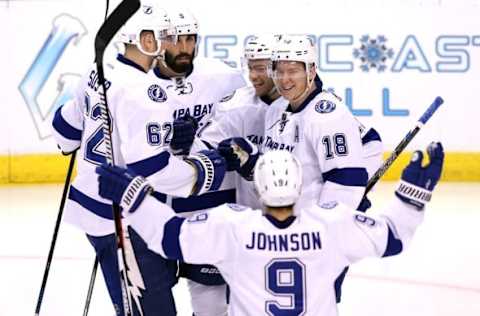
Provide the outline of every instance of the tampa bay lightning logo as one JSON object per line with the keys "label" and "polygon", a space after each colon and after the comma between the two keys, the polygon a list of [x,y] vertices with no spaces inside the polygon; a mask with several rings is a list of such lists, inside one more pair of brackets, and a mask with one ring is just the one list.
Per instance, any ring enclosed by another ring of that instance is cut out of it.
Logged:
{"label": "tampa bay lightning logo", "polygon": [[382,35],[377,36],[376,38],[372,38],[371,39],[369,35],[365,35],[360,38],[361,45],[359,49],[355,48],[353,52],[353,56],[361,61],[360,68],[365,72],[369,72],[371,68],[376,68],[378,72],[384,72],[386,68],[386,63],[387,59],[393,58],[394,53],[392,49],[387,47],[386,44],[387,39]]}
{"label": "tampa bay lightning logo", "polygon": [[148,89],[148,95],[152,101],[153,100],[155,102],[165,102],[167,99],[167,95],[165,91],[158,85],[156,84],[152,84]]}
{"label": "tampa bay lightning logo", "polygon": [[142,8],[144,13],[148,15],[152,14],[153,12],[152,6],[148,5],[143,5],[143,7]]}
{"label": "tampa bay lightning logo", "polygon": [[320,100],[315,106],[315,110],[320,113],[329,113],[335,110],[336,106],[336,104],[328,100]]}

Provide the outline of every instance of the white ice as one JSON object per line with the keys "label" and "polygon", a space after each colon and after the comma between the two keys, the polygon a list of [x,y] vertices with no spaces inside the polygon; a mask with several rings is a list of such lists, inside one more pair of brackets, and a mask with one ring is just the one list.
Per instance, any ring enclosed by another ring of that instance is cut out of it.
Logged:
{"label": "white ice", "polygon": [[[377,315],[400,316],[480,316],[480,203],[480,183],[440,183],[427,210],[426,218],[408,249],[402,255],[384,260],[368,259],[351,268],[344,285],[343,301],[339,306],[340,315],[371,316]],[[0,316],[34,315],[39,290],[58,209],[62,189],[62,185],[0,186]],[[82,233],[62,223],[40,314],[53,316],[62,315],[82,315],[92,266],[94,259],[93,250]],[[114,315],[107,292],[99,271],[88,315]],[[191,316],[191,311],[188,293],[184,281],[180,282],[175,288],[178,316]],[[393,181],[382,184],[371,195],[375,210],[387,205],[394,188]],[[307,281],[315,282],[313,277]]]}

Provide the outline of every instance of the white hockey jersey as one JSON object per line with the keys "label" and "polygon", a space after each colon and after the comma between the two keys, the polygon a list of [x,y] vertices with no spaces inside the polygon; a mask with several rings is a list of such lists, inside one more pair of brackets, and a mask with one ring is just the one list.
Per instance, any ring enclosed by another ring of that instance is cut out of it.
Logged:
{"label": "white hockey jersey", "polygon": [[[263,143],[263,139],[265,116],[269,104],[255,94],[255,88],[248,86],[237,90],[230,100],[222,103],[223,112],[221,116],[217,115],[210,125],[197,135],[202,139],[202,140],[217,148],[218,143],[225,139],[235,137],[241,137],[249,139],[250,141],[260,147]],[[236,176],[237,204],[246,205],[254,209],[262,207],[254,190],[253,185],[237,174]]]}
{"label": "white hockey jersey", "polygon": [[177,217],[169,207],[148,196],[138,210],[128,216],[130,223],[147,243],[149,248],[163,256],[195,264],[213,264],[218,268],[231,289],[229,315],[281,315],[285,314],[335,316],[337,312],[334,289],[335,280],[343,268],[367,256],[388,256],[400,253],[423,218],[423,214],[395,197],[389,208],[376,216],[365,215],[339,203],[331,202],[323,206],[312,206],[299,212],[299,216],[280,222],[268,215],[235,204],[219,206],[186,219]]}
{"label": "white hockey jersey", "polygon": [[[56,111],[52,124],[52,135],[64,153],[69,153],[79,148],[77,156],[77,175],[71,185],[68,198],[65,205],[64,220],[92,236],[103,236],[114,232],[113,216],[111,203],[98,195],[97,175],[94,168],[105,162],[105,146],[103,138],[102,121],[100,114],[100,104],[98,75],[94,65],[81,80],[73,98]],[[144,81],[147,75],[142,68],[119,54],[116,61],[106,64],[104,68],[106,78],[107,94],[112,122],[112,141],[115,165],[125,166],[125,160],[120,149],[120,131],[126,129],[116,119],[118,108],[131,85]],[[158,185],[165,192],[187,197],[196,178],[196,171],[187,163],[165,152],[152,158],[151,162],[156,164],[157,171],[162,170],[163,181]],[[139,145],[137,149],[132,146],[131,150],[141,150]]]}
{"label": "white hockey jersey", "polygon": [[357,207],[361,200],[368,177],[364,162],[364,151],[362,144],[359,124],[345,104],[333,94],[323,91],[319,88],[313,92],[295,112],[290,111],[288,102],[283,96],[271,104],[266,113],[265,130],[263,146],[263,151],[274,150],[287,150],[293,153],[301,162],[303,169],[303,188],[301,197],[297,203],[299,207],[309,203],[322,203],[325,198],[338,200],[353,208]]}
{"label": "white hockey jersey", "polygon": [[[166,181],[162,169],[162,163],[158,158],[160,153],[168,152],[173,133],[173,120],[186,115],[191,115],[200,121],[199,130],[211,123],[211,115],[216,104],[226,95],[245,85],[245,81],[241,73],[216,59],[207,59],[195,58],[193,71],[185,77],[177,78],[167,78],[160,73],[157,68],[151,71],[145,79],[130,86],[119,102],[115,116],[118,126],[122,127],[119,131],[121,146],[121,151],[127,165],[140,175],[147,176],[158,193],[157,197],[160,201],[169,203],[177,212],[187,212],[209,208],[223,203],[235,201],[234,174],[226,175],[220,190],[186,198],[175,196],[166,196],[159,188],[159,184]],[[166,178],[182,177],[181,169]],[[205,145],[192,146],[192,153],[198,148],[205,149]]]}

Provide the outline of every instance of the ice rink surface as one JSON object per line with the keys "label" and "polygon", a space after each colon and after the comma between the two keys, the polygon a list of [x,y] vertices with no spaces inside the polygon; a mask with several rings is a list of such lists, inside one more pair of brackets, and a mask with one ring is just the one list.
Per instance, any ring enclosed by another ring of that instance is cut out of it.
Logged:
{"label": "ice rink surface", "polygon": [[[440,183],[427,210],[426,218],[408,249],[399,256],[382,260],[367,259],[352,267],[344,285],[343,301],[339,306],[340,315],[371,316],[480,316],[480,183]],[[60,201],[62,185],[20,186],[0,186],[0,279],[2,283],[0,290],[0,316],[34,315],[35,307]],[[69,316],[82,315],[92,266],[94,261],[93,250],[82,233],[66,224],[62,223],[40,315],[58,316]],[[114,315],[107,292],[99,271],[90,308],[89,316]],[[388,182],[380,185],[370,196],[374,206],[372,212],[387,205],[394,188],[394,182]],[[175,290],[178,316],[191,316],[188,292],[184,282],[180,281]],[[306,281],[315,282],[313,276]]]}

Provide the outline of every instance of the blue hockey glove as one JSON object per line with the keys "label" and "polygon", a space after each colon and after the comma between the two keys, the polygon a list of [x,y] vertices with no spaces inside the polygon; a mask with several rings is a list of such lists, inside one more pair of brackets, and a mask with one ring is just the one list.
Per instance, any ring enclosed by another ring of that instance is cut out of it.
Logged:
{"label": "blue hockey glove", "polygon": [[441,143],[433,142],[426,148],[430,161],[428,165],[422,168],[423,153],[420,150],[413,153],[410,163],[403,171],[400,183],[395,193],[401,200],[414,206],[419,210],[423,210],[425,203],[430,201],[433,190],[440,178],[444,160],[444,151]]}
{"label": "blue hockey glove", "polygon": [[247,139],[239,137],[226,139],[219,143],[218,148],[219,153],[225,158],[227,165],[227,170],[230,171],[236,170],[241,176],[250,181],[253,180],[253,170],[257,160],[258,160],[260,154],[257,147]]}
{"label": "blue hockey glove", "polygon": [[215,150],[203,150],[185,158],[185,161],[189,162],[197,171],[197,179],[193,190],[192,195],[199,195],[209,191],[217,190],[220,186],[225,175],[226,169],[226,163],[224,158]]}
{"label": "blue hockey glove", "polygon": [[175,119],[173,123],[173,135],[172,139],[170,143],[170,147],[174,155],[188,155],[192,146],[198,126],[197,120],[193,116],[187,115],[182,117]]}
{"label": "blue hockey glove", "polygon": [[112,201],[115,203],[120,205],[125,212],[133,213],[138,208],[146,196],[148,194],[154,190],[152,188],[148,183],[145,178],[138,176],[131,170],[119,167],[111,166],[107,164],[103,164],[95,169],[98,176],[99,186],[99,195],[104,198]]}

